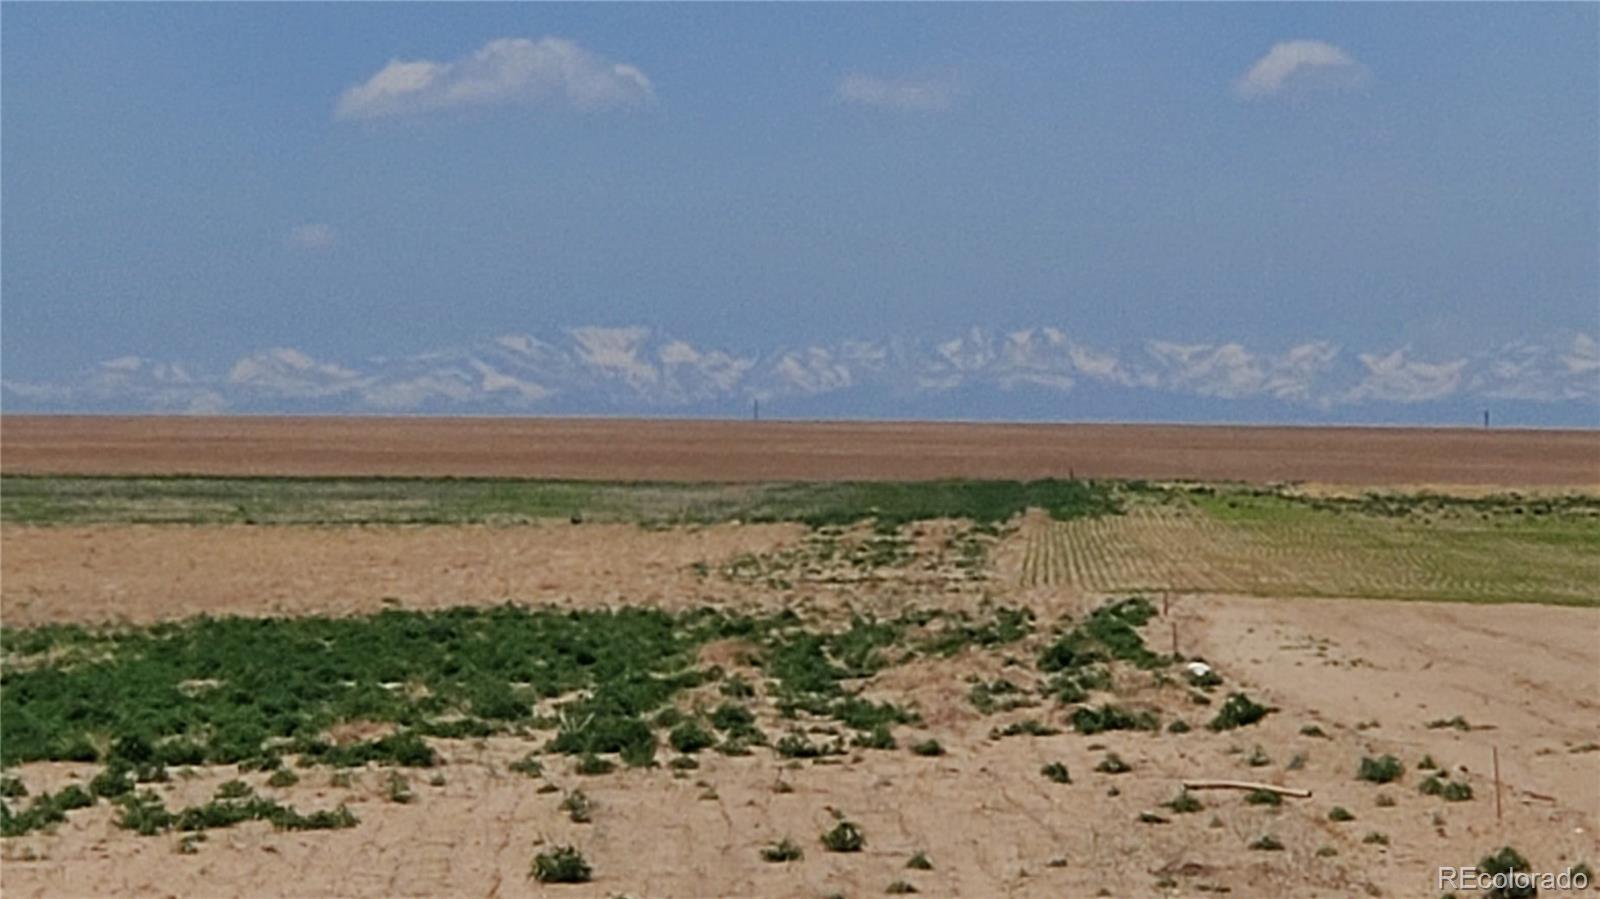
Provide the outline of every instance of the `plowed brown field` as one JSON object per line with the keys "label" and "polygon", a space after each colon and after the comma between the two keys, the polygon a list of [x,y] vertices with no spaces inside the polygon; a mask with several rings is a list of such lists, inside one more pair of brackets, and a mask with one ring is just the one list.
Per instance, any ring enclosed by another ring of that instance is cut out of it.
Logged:
{"label": "plowed brown field", "polygon": [[1083,477],[1316,482],[1369,485],[1600,486],[1600,431],[1110,425],[682,421],[617,419],[142,417],[7,416],[0,420],[0,470],[11,474],[410,475],[705,481]]}

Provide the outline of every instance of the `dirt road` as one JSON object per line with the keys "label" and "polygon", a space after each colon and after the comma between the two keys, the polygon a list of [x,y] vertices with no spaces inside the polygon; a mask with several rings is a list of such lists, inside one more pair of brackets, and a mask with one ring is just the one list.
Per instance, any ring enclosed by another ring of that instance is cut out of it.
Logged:
{"label": "dirt road", "polygon": [[592,419],[5,416],[0,422],[0,470],[5,473],[118,474],[503,476],[584,479],[710,481],[1082,477],[1317,482],[1370,485],[1600,486],[1600,432],[1445,429],[845,422],[817,423]]}

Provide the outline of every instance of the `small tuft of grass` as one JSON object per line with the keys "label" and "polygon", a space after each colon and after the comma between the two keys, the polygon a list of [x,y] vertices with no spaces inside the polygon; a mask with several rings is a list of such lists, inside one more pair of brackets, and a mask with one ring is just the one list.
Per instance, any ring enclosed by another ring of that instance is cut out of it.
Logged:
{"label": "small tuft of grass", "polygon": [[1282,806],[1282,796],[1274,791],[1259,789],[1249,791],[1245,798],[1247,804],[1255,805]]}
{"label": "small tuft of grass", "polygon": [[891,883],[886,889],[886,893],[890,895],[902,895],[915,894],[919,892],[918,888],[909,882],[904,880],[898,880]]}
{"label": "small tuft of grass", "polygon": [[1074,729],[1081,734],[1090,735],[1108,731],[1129,730],[1155,731],[1159,729],[1159,720],[1155,713],[1148,711],[1131,712],[1119,706],[1108,704],[1097,709],[1091,706],[1084,706],[1075,710],[1071,718]]}
{"label": "small tuft of grass", "polygon": [[1060,784],[1071,784],[1069,771],[1064,763],[1057,761],[1044,765],[1041,769],[1041,774],[1051,781]]}
{"label": "small tuft of grass", "polygon": [[300,779],[298,775],[288,768],[280,768],[271,775],[266,782],[269,787],[278,788],[287,788],[298,784]]}
{"label": "small tuft of grass", "polygon": [[1247,844],[1249,849],[1259,851],[1281,851],[1285,848],[1281,841],[1270,835],[1264,835]]}
{"label": "small tuft of grass", "polygon": [[537,756],[537,752],[530,752],[508,766],[511,771],[523,774],[530,777],[541,777],[544,771],[542,762]]}
{"label": "small tuft of grass", "polygon": [[1108,752],[1102,761],[1097,764],[1095,768],[1097,772],[1115,775],[1132,771],[1132,766],[1127,763],[1116,752]]}
{"label": "small tuft of grass", "polygon": [[1343,823],[1355,820],[1355,816],[1347,808],[1340,806],[1335,806],[1328,812],[1328,818],[1330,821]]}
{"label": "small tuft of grass", "polygon": [[560,810],[566,812],[570,820],[575,823],[591,823],[594,809],[594,803],[583,790],[577,789],[567,794],[559,805]]}
{"label": "small tuft of grass", "polygon": [[828,851],[842,853],[852,853],[861,851],[865,844],[864,836],[858,826],[846,820],[840,820],[835,827],[821,835],[821,842]]}
{"label": "small tuft of grass", "polygon": [[1362,840],[1362,844],[1388,846],[1390,842],[1387,835],[1376,831],[1372,831],[1365,835]]}
{"label": "small tuft of grass", "polygon": [[803,852],[801,848],[786,837],[777,842],[763,848],[759,854],[764,861],[771,863],[785,863],[803,859]]}
{"label": "small tuft of grass", "polygon": [[[1504,846],[1499,851],[1480,860],[1478,868],[1482,874],[1492,878],[1498,875],[1509,875],[1514,872],[1525,873],[1532,871],[1532,864],[1516,850],[1509,846]],[[1488,899],[1528,899],[1537,895],[1537,888],[1531,884],[1509,884],[1505,887],[1495,889],[1487,893]]]}
{"label": "small tuft of grass", "polygon": [[581,755],[574,769],[577,774],[585,776],[595,776],[609,774],[615,771],[617,765],[608,759],[603,758],[593,753],[586,753]]}
{"label": "small tuft of grass", "polygon": [[1229,695],[1215,718],[1208,724],[1208,728],[1215,732],[1230,730],[1257,723],[1274,710],[1255,702],[1243,693],[1234,693]]}
{"label": "small tuft of grass", "polygon": [[912,752],[917,755],[927,757],[936,757],[946,755],[946,750],[938,740],[930,738],[930,739],[914,744],[910,747]]}
{"label": "small tuft of grass", "polygon": [[680,753],[692,754],[715,745],[717,741],[716,736],[697,721],[692,719],[681,722],[669,732],[669,744]]}
{"label": "small tuft of grass", "polygon": [[1163,806],[1177,814],[1187,814],[1196,813],[1204,809],[1204,805],[1199,799],[1195,797],[1185,788],[1181,788],[1176,796]]}
{"label": "small tuft of grass", "polygon": [[1326,739],[1329,737],[1324,730],[1319,726],[1315,724],[1310,724],[1302,727],[1298,733],[1303,736]]}
{"label": "small tuft of grass", "polygon": [[906,865],[907,869],[920,870],[933,870],[933,865],[927,855],[924,851],[918,851],[911,856]]}
{"label": "small tuft of grass", "polygon": [[586,883],[592,879],[593,869],[578,849],[571,846],[560,846],[549,852],[538,853],[534,858],[531,874],[539,883]]}
{"label": "small tuft of grass", "polygon": [[876,750],[891,750],[896,748],[898,744],[887,725],[880,723],[867,732],[860,733],[853,739],[853,745],[860,748]]}
{"label": "small tuft of grass", "polygon": [[1428,722],[1425,726],[1429,729],[1453,729],[1464,732],[1472,730],[1472,726],[1461,714],[1448,719],[1438,719]]}
{"label": "small tuft of grass", "polygon": [[1404,766],[1394,755],[1384,755],[1378,758],[1363,757],[1358,769],[1357,779],[1379,784],[1391,783],[1401,777],[1404,771]]}
{"label": "small tuft of grass", "polygon": [[409,780],[397,771],[391,771],[386,781],[386,794],[389,801],[400,804],[407,804],[413,801],[414,795],[410,789]]}

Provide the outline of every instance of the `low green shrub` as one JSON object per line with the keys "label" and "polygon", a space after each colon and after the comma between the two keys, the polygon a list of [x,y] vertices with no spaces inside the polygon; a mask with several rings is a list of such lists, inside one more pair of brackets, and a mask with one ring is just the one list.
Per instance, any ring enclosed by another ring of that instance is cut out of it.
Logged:
{"label": "low green shrub", "polygon": [[865,845],[864,836],[858,826],[851,822],[841,819],[834,828],[822,834],[821,841],[824,847],[830,852],[847,853],[859,852]]}
{"label": "low green shrub", "polygon": [[534,859],[531,872],[533,877],[540,883],[562,884],[585,883],[592,879],[593,871],[591,866],[580,852],[572,846],[559,846],[548,852],[538,853]]}

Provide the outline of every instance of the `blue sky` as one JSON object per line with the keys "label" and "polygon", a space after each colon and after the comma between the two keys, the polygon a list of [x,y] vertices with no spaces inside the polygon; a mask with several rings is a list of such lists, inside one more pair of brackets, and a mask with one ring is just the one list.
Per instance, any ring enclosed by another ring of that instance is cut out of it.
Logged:
{"label": "blue sky", "polygon": [[[1198,416],[1230,418],[1230,399],[1282,400],[1304,419],[1352,405],[1383,421],[1449,416],[1427,402],[1514,398],[1550,407],[1529,419],[1594,424],[1600,318],[1599,7],[1589,4],[871,5],[5,5],[1,61],[3,363],[7,408],[146,408],[157,382],[208,393],[195,410],[277,411],[308,397],[247,390],[239,364],[260,356],[311,378],[386,377],[395,360],[437,354],[471,381],[472,349],[507,334],[538,335],[574,365],[649,365],[665,378],[678,342],[776,372],[789,351],[861,385],[847,342],[907,342],[918,361],[980,326],[991,344],[1025,329],[1059,328],[1064,343],[1122,360],[1131,403],[1143,389],[1204,399]],[[534,365],[517,374],[540,390],[521,390],[522,411],[633,409]],[[1315,396],[1268,389],[1297,347],[1332,349]],[[1373,377],[1428,379],[1461,360],[1453,391],[1361,388]],[[1096,382],[1094,364],[1068,364],[1060,377],[1028,380],[1029,388],[1068,394]],[[973,418],[966,393],[924,403],[928,414]],[[1249,396],[1191,387],[1220,366]],[[364,411],[362,393],[317,395],[317,409]],[[500,408],[446,391],[421,410]],[[844,402],[840,413],[889,414],[894,400]],[[727,404],[773,388],[729,379]],[[1509,355],[1543,385],[1536,390],[1501,371]],[[133,371],[145,379],[121,392],[105,373]],[[600,351],[572,329],[612,329]],[[806,394],[816,415],[831,411],[824,391]],[[925,359],[899,382],[927,381]]]}

